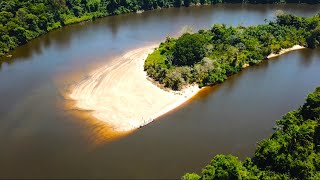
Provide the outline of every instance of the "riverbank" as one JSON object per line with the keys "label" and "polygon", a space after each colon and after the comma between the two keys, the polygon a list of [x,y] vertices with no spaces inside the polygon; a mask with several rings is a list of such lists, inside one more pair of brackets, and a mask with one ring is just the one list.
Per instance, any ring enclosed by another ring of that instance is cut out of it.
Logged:
{"label": "riverbank", "polygon": [[[0,49],[0,58],[1,62],[7,60],[15,55],[12,51],[18,47],[22,45],[26,44],[33,40],[54,30],[74,24],[81,23],[88,21],[94,21],[97,19],[112,16],[124,14],[135,13],[140,14],[146,11],[150,11],[158,9],[174,8],[181,7],[189,8],[193,6],[208,6],[216,4],[223,4],[226,2],[214,3],[206,3],[202,4],[198,3],[178,4],[177,5],[170,1],[156,5],[156,7],[145,6],[145,4],[140,2],[136,2],[132,5],[127,7],[122,5],[121,8],[116,8],[116,6],[110,9],[106,6],[97,2],[94,7],[102,6],[99,8],[94,8],[94,10],[88,7],[88,5],[84,1],[79,4],[73,4],[76,2],[70,2],[70,4],[66,4],[60,1],[57,5],[53,5],[49,2],[44,1],[40,1],[35,3],[31,6],[26,6],[24,1],[20,1],[16,6],[21,7],[25,7],[28,12],[35,17],[48,17],[53,16],[55,12],[59,12],[59,19],[47,19],[43,21],[46,23],[34,23],[26,29],[22,29],[20,30],[28,32],[28,36],[16,36],[20,33],[15,33],[11,36],[8,32],[15,30],[10,28],[7,23],[11,22],[10,18],[5,18],[4,22],[2,22],[6,33],[4,35],[10,36],[3,40],[1,40],[5,42]],[[36,9],[36,6],[43,6],[47,7],[51,7],[40,12],[36,13],[31,9]],[[16,16],[16,10],[11,9],[7,12],[10,9],[1,11],[1,12],[6,13],[10,13],[14,15],[14,18],[20,18]],[[24,22],[22,19],[17,25],[25,28]],[[243,0],[242,4],[251,4],[255,5],[257,3],[251,3]],[[302,1],[298,4],[307,4],[310,2],[304,2]],[[274,2],[270,2],[270,4],[278,4]],[[8,3],[13,0],[8,1]],[[80,8],[81,10],[76,9]],[[78,13],[71,13],[76,12]]]}
{"label": "riverbank", "polygon": [[163,90],[148,80],[146,72],[143,69],[144,62],[150,52],[151,54],[156,46],[157,45],[153,45],[130,51],[122,56],[114,59],[113,63],[107,65],[92,72],[89,77],[74,86],[71,91],[70,98],[76,102],[75,106],[82,110],[87,110],[91,111],[92,116],[112,126],[114,131],[128,131],[136,129],[145,125],[151,122],[160,116],[176,108],[181,105],[193,96],[200,90],[197,85],[187,87],[180,91]]}
{"label": "riverbank", "polygon": [[285,49],[281,49],[279,53],[275,54],[276,53],[272,53],[266,57],[268,58],[266,59],[269,59],[280,56],[281,55],[289,52],[292,51],[303,49],[306,47],[299,45],[294,45],[293,47]]}
{"label": "riverbank", "polygon": [[[303,49],[305,49],[305,47],[300,45],[294,45],[293,47],[284,49],[281,49],[279,53],[275,54],[276,53],[272,53],[265,58],[270,59],[271,59],[279,56],[292,51]],[[241,67],[244,68],[246,68],[250,66],[249,64],[245,64]]]}

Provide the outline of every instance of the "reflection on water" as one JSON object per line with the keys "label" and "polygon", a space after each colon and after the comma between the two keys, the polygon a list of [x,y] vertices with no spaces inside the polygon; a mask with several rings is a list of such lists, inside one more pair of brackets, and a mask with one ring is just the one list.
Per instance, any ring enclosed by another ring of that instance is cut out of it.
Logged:
{"label": "reflection on water", "polygon": [[242,157],[251,156],[257,142],[271,134],[276,119],[280,119],[283,114],[302,105],[306,94],[320,84],[320,50],[303,50],[289,53],[256,66],[251,67],[231,77],[223,84],[206,88],[181,108],[126,136],[109,133],[107,125],[90,118],[87,113],[64,107],[67,101],[63,95],[69,87],[87,76],[90,71],[107,63],[114,57],[123,54],[131,49],[162,41],[168,34],[174,35],[187,25],[195,29],[206,28],[215,23],[224,23],[230,25],[251,25],[264,23],[264,19],[272,19],[276,10],[284,10],[298,15],[311,16],[320,10],[320,5],[238,5],[233,4],[183,8],[175,8],[103,18],[96,21],[73,25],[51,32],[11,52],[12,58],[3,58],[4,63],[0,63],[0,150],[0,178],[149,178],[178,178],[185,172],[199,171],[216,153],[233,154]]}

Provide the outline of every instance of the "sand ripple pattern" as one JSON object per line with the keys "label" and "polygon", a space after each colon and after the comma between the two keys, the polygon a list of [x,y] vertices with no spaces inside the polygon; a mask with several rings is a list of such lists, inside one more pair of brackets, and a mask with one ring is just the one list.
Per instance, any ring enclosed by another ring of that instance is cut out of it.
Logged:
{"label": "sand ripple pattern", "polygon": [[91,110],[94,117],[111,125],[115,131],[127,131],[135,129],[145,125],[149,123],[158,117],[177,107],[194,95],[200,90],[197,86],[191,86],[178,93],[170,91],[166,91],[161,89],[149,81],[146,74],[143,69],[144,60],[154,49],[156,45],[133,50],[116,59],[111,63],[94,71],[87,78],[75,85],[70,95],[71,98],[76,101],[76,106],[81,109],[86,110]]}

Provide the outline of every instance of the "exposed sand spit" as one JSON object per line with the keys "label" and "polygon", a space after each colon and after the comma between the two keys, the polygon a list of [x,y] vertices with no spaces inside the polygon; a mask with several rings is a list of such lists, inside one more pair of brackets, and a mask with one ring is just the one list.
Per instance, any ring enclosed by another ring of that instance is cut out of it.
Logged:
{"label": "exposed sand spit", "polygon": [[178,93],[171,91],[166,91],[161,89],[148,80],[147,81],[147,76],[143,69],[144,61],[150,52],[151,54],[156,46],[156,45],[133,50],[116,59],[111,63],[94,71],[90,76],[74,86],[69,97],[75,101],[77,107],[84,110],[92,110],[92,115],[96,118],[107,123],[113,127],[115,131],[127,131],[135,129],[145,125],[162,115],[177,107],[196,94],[200,89],[196,86],[191,86]]}
{"label": "exposed sand spit", "polygon": [[281,51],[277,54],[272,53],[266,57],[268,58],[267,59],[273,58],[289,52],[292,51],[302,49],[306,48],[305,47],[298,45],[294,45],[293,47],[285,49],[279,50]]}
{"label": "exposed sand spit", "polygon": [[[286,53],[297,50],[303,49],[306,47],[299,45],[294,45],[293,47],[285,49],[281,49],[279,53],[278,54],[272,53],[267,56],[267,60],[268,59],[274,58]],[[246,68],[250,66],[249,64],[245,64],[241,67],[244,68]]]}

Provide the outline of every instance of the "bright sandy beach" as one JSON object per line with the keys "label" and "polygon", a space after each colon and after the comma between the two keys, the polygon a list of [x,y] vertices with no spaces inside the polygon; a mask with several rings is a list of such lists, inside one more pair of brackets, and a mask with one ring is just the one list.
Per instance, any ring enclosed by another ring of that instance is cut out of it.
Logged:
{"label": "bright sandy beach", "polygon": [[116,131],[127,131],[135,129],[145,125],[156,119],[158,117],[174,109],[196,94],[199,90],[198,86],[191,86],[178,92],[164,90],[158,87],[148,80],[146,72],[143,69],[144,61],[149,54],[152,53],[156,45],[141,48],[130,51],[122,56],[114,59],[112,62],[92,72],[87,78],[75,85],[69,97],[75,101],[77,108],[85,110],[91,110],[94,117],[109,124]]}

